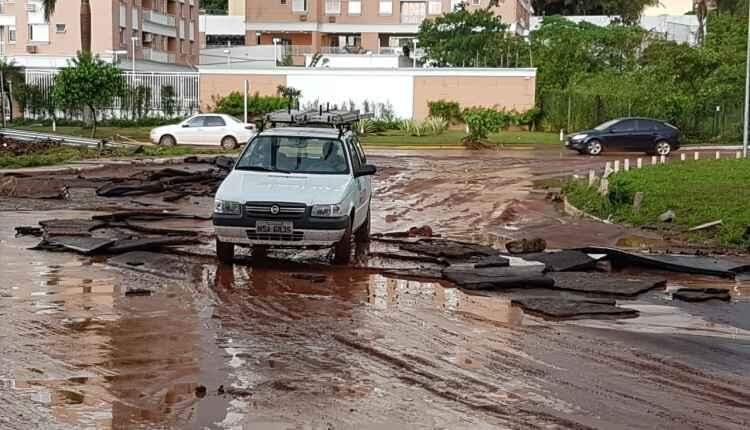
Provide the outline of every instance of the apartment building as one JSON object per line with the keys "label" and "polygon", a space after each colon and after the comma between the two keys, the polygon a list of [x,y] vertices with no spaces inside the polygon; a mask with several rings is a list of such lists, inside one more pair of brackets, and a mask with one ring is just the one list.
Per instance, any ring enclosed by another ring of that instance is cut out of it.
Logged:
{"label": "apartment building", "polygon": [[[235,0],[230,0],[230,13],[235,14],[244,11],[246,45],[271,45],[274,39],[283,45],[290,46],[295,53],[323,52],[330,53],[367,51],[378,53],[401,52],[401,47],[415,36],[422,21],[452,11],[462,0]],[[529,19],[533,11],[529,0],[499,0],[497,6],[491,9],[510,26],[510,31],[525,35],[529,27]],[[490,0],[463,0],[468,9],[487,8]]]}
{"label": "apartment building", "polygon": [[[123,67],[129,67],[134,54],[138,70],[161,69],[172,67],[196,65],[199,57],[198,24],[198,0],[91,0],[92,22],[92,51],[105,59],[119,60]],[[0,55],[10,57],[23,66],[35,68],[54,68],[62,66],[81,49],[80,32],[80,0],[57,0],[55,14],[46,21],[41,0],[0,0]]]}

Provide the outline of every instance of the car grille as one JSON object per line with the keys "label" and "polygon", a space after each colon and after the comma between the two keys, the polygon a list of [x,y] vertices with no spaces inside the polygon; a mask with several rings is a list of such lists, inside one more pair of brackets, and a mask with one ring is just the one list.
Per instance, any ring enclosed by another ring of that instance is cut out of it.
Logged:
{"label": "car grille", "polygon": [[248,239],[254,241],[271,241],[298,242],[304,240],[304,232],[294,232],[291,234],[279,234],[261,233],[257,233],[252,230],[248,230],[247,235]]}
{"label": "car grille", "polygon": [[[306,211],[306,206],[303,204],[277,203],[269,203],[265,202],[261,203],[249,202],[245,206],[245,213],[250,216],[277,217],[295,218],[304,215]],[[279,208],[278,214],[274,214],[271,209],[275,206]]]}

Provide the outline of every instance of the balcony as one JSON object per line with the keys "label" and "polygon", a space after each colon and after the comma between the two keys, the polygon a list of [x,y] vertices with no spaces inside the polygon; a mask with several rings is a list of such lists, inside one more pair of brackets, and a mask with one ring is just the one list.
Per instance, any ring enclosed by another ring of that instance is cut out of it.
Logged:
{"label": "balcony", "polygon": [[426,13],[412,13],[408,14],[402,13],[400,22],[403,24],[421,24],[426,17]]}
{"label": "balcony", "polygon": [[152,23],[170,27],[174,27],[176,24],[176,20],[175,16],[165,14],[151,10],[147,10],[143,12],[144,17],[144,21],[150,22]]}
{"label": "balcony", "polygon": [[175,54],[150,48],[143,48],[143,54],[144,60],[152,61],[162,63],[168,63],[172,64],[176,62],[176,56]]}

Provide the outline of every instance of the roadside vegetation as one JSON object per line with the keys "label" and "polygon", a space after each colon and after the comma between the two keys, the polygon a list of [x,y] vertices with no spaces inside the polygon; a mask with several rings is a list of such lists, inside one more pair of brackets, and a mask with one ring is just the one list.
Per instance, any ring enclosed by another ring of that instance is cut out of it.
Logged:
{"label": "roadside vegetation", "polygon": [[[750,160],[708,160],[671,164],[619,173],[610,177],[609,195],[605,197],[599,194],[596,187],[589,187],[585,181],[573,181],[567,184],[564,190],[571,204],[584,211],[604,219],[610,218],[614,222],[623,223],[635,226],[657,226],[682,232],[705,223],[721,220],[722,224],[716,227],[685,234],[691,239],[716,242],[721,245],[750,247],[750,187]],[[676,215],[671,223],[659,223],[659,216],[670,210]],[[635,211],[633,205],[636,192],[642,192],[644,196],[640,209]]]}
{"label": "roadside vegetation", "polygon": [[[449,130],[437,135],[415,136],[407,136],[399,131],[389,131],[373,134],[364,135],[361,140],[364,145],[371,146],[441,146],[462,147],[462,140],[468,135],[462,130]],[[488,145],[560,145],[559,136],[554,133],[517,131],[504,131],[490,134],[483,142]]]}
{"label": "roadside vegetation", "polygon": [[145,145],[131,148],[105,148],[102,152],[92,148],[79,148],[68,146],[54,146],[40,151],[18,155],[0,150],[0,168],[5,169],[34,167],[54,165],[89,160],[120,158],[151,158],[174,157],[203,154],[218,154],[236,155],[237,151],[231,152],[224,151],[219,148],[210,148],[179,146],[164,147],[158,146]]}

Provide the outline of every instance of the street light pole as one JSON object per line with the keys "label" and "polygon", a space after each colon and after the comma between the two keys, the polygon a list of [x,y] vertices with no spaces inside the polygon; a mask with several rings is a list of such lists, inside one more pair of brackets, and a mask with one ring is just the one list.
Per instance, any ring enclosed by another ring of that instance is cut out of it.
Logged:
{"label": "street light pole", "polygon": [[749,108],[750,102],[750,2],[748,8],[748,36],[746,66],[745,100],[744,105],[744,117],[743,140],[743,157],[748,158],[748,128],[750,120],[750,112]]}
{"label": "street light pole", "polygon": [[138,37],[131,37],[131,48],[132,46],[131,55],[131,64],[132,72],[136,72],[136,43],[138,39]]}

